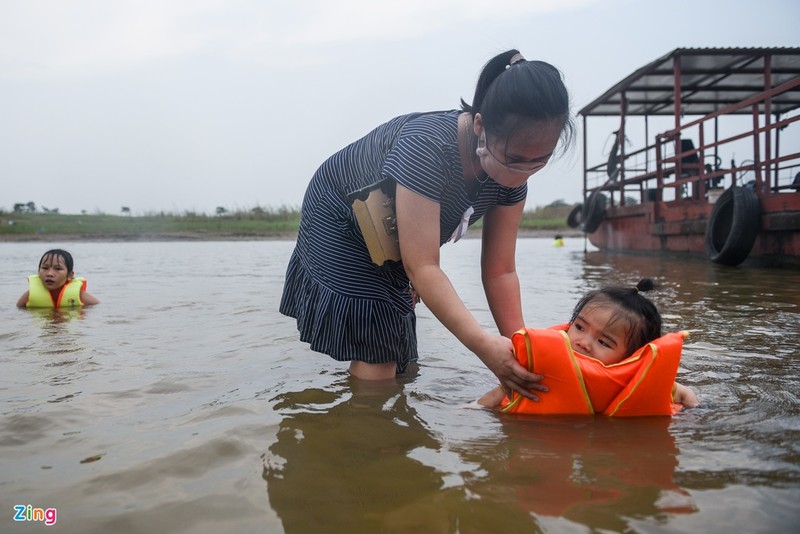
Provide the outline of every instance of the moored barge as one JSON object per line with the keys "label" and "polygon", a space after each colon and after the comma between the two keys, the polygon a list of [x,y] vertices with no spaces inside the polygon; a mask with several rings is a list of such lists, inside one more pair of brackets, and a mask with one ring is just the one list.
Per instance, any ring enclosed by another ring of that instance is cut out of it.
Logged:
{"label": "moored barge", "polygon": [[[800,265],[800,52],[800,48],[679,48],[635,71],[579,111],[583,124],[584,200],[569,216],[568,225],[584,230],[590,242],[601,250],[702,255],[719,264],[737,265],[745,261],[781,265]],[[597,125],[609,132],[604,151],[586,143]],[[589,163],[593,157],[601,163]]]}

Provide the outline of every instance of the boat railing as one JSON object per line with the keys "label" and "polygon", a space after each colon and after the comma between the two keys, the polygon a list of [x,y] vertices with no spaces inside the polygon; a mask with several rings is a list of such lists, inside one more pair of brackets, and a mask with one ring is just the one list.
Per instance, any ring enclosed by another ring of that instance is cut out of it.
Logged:
{"label": "boat railing", "polygon": [[[800,114],[786,117],[773,117],[771,110],[771,99],[800,86],[800,77],[656,135],[654,143],[637,150],[623,153],[615,172],[609,172],[611,161],[586,169],[587,195],[596,189],[609,193],[611,205],[641,204],[657,201],[665,202],[707,199],[712,202],[721,191],[732,185],[748,185],[760,195],[798,192],[800,188],[800,174],[794,175],[795,170],[800,168],[800,153],[792,146],[793,152],[780,155],[780,132],[800,119]],[[735,134],[719,139],[717,122],[720,117],[734,114],[745,118],[749,107],[752,120],[747,127],[741,128]],[[729,165],[725,167],[719,154],[725,151],[741,153],[743,146],[747,155],[737,163],[732,157]]]}

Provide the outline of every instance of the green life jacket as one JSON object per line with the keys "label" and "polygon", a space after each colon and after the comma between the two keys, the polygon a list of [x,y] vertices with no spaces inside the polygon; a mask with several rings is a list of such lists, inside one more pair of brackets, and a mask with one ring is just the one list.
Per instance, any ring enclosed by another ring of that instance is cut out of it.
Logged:
{"label": "green life jacket", "polygon": [[80,298],[80,294],[86,279],[79,277],[74,278],[66,283],[61,289],[55,303],[49,290],[47,289],[38,275],[31,275],[28,277],[29,287],[29,295],[26,307],[31,308],[56,308],[80,306],[83,304]]}

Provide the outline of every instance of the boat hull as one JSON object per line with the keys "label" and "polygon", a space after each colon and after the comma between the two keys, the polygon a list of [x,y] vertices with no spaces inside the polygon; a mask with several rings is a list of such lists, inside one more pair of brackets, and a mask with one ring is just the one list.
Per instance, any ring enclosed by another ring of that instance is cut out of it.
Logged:
{"label": "boat hull", "polygon": [[[678,253],[707,257],[706,232],[714,204],[685,201],[670,202],[651,202],[637,205],[620,207],[607,207],[602,221],[595,232],[588,234],[589,241],[600,250],[625,252]],[[769,195],[760,199],[761,213],[761,222],[759,231],[748,256],[748,260],[765,260],[772,263],[800,264],[800,194]]]}
{"label": "boat hull", "polygon": [[[800,155],[797,139],[800,113],[800,47],[771,47],[767,48],[678,48],[633,72],[579,111],[583,119],[584,156],[583,183],[584,200],[569,226],[582,228],[592,244],[603,250],[660,253],[681,253],[702,256],[720,265],[735,266],[744,261],[800,264]],[[604,141],[602,148],[591,146],[589,132],[596,119],[605,130],[610,119],[619,126]]]}

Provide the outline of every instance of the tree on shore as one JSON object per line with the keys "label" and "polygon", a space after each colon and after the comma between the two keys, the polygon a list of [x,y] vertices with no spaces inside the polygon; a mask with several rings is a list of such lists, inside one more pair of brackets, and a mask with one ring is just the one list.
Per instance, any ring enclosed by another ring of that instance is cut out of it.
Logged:
{"label": "tree on shore", "polygon": [[36,204],[32,201],[25,203],[15,203],[13,209],[14,213],[23,213],[21,212],[36,213]]}

